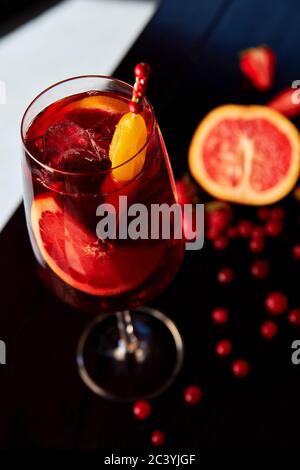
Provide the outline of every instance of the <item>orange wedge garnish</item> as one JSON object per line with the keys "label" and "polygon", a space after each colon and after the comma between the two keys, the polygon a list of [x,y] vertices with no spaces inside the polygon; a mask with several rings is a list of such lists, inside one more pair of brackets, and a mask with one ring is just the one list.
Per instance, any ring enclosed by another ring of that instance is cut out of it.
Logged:
{"label": "orange wedge garnish", "polygon": [[146,153],[147,133],[147,128],[144,119],[140,114],[126,113],[122,117],[116,127],[110,147],[109,154],[112,164],[113,169],[112,174],[115,181],[122,182],[126,182],[131,180],[137,176],[142,170],[144,165]]}

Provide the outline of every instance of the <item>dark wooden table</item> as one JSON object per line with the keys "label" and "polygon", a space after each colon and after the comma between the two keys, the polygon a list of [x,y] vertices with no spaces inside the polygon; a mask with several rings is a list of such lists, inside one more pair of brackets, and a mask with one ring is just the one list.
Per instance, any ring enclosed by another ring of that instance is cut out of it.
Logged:
{"label": "dark wooden table", "polygon": [[[265,315],[263,300],[269,290],[280,289],[286,291],[293,306],[300,306],[299,289],[299,267],[289,255],[292,243],[299,239],[299,207],[290,196],[282,203],[288,214],[284,236],[268,244],[265,256],[270,259],[272,270],[268,280],[254,284],[249,275],[249,265],[253,257],[241,242],[234,243],[223,253],[216,253],[207,241],[202,251],[187,253],[183,266],[174,283],[152,304],[164,311],[175,320],[183,335],[187,351],[184,367],[174,386],[162,396],[153,401],[153,414],[147,422],[141,423],[133,419],[130,406],[105,401],[92,394],[83,384],[77,374],[75,351],[79,334],[90,318],[87,314],[73,310],[54,298],[44,290],[36,276],[22,208],[18,209],[0,236],[1,281],[0,312],[0,337],[7,343],[7,366],[0,366],[1,391],[0,412],[0,448],[5,449],[78,449],[151,450],[149,435],[154,428],[166,430],[170,449],[278,449],[291,450],[300,448],[299,426],[300,368],[291,364],[291,342],[300,337],[300,331],[289,326],[285,316],[279,319],[279,337],[267,344],[260,338],[259,327]],[[226,102],[249,103],[263,103],[278,90],[300,77],[299,40],[300,2],[293,0],[182,0],[166,0],[116,71],[117,77],[131,82],[133,65],[142,59],[152,64],[153,72],[148,95],[155,106],[177,178],[187,171],[187,148],[195,126],[212,107]],[[264,96],[243,85],[238,67],[238,52],[246,47],[264,43],[274,48],[278,57],[275,88]],[[229,361],[224,363],[215,357],[214,348],[217,339],[224,336],[233,339],[236,354],[247,358],[251,364],[251,376],[241,381],[232,378]],[[190,383],[197,383],[203,388],[204,398],[199,406],[189,408],[182,399],[183,388]],[[228,326],[217,329],[211,322],[210,312],[217,304],[226,305],[233,311]],[[234,284],[226,288],[216,284],[216,272],[221,265],[232,265],[237,272]],[[255,217],[255,209],[236,207],[237,217]]]}

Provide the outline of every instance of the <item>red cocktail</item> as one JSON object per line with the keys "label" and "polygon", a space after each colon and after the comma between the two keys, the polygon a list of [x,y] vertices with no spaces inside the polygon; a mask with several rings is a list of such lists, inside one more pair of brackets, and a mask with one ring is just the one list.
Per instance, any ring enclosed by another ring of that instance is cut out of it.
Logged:
{"label": "red cocktail", "polygon": [[[144,97],[141,113],[137,115],[127,112],[132,90],[129,85],[109,78],[90,76],[67,80],[50,88],[36,98],[26,111],[22,125],[22,133],[25,149],[23,164],[24,186],[24,199],[28,228],[39,271],[45,283],[63,300],[79,308],[96,313],[118,312],[118,323],[123,335],[113,346],[119,355],[125,342],[128,350],[132,325],[128,310],[139,306],[150,300],[169,284],[180,266],[184,249],[183,242],[171,235],[169,239],[142,237],[135,240],[120,234],[120,226],[126,215],[128,224],[133,219],[119,200],[126,201],[127,205],[142,204],[151,211],[153,204],[166,204],[170,206],[175,202],[173,177],[165,147],[150,104]],[[126,398],[155,393],[158,388],[155,384],[144,391],[116,393],[114,385],[106,383],[103,388],[101,377],[89,377],[93,374],[84,362],[85,381],[100,382],[98,389],[89,384],[98,393]],[[115,236],[104,240],[96,230],[105,214],[97,209],[101,206],[116,215]],[[149,348],[142,332],[137,331],[131,338],[132,355],[140,354],[140,364],[146,361]],[[97,321],[98,327],[103,329],[104,317],[108,323],[112,320],[102,315]]]}

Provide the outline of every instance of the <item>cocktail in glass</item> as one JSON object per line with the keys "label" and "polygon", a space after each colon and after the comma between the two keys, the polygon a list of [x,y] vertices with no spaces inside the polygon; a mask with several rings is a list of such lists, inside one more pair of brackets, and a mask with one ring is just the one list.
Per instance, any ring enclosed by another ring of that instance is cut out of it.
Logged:
{"label": "cocktail in glass", "polygon": [[[157,395],[170,384],[180,368],[183,354],[182,340],[174,323],[159,311],[142,306],[164,290],[174,277],[182,261],[184,249],[183,241],[174,237],[172,227],[168,238],[163,237],[160,230],[158,236],[150,238],[142,233],[145,227],[145,218],[138,237],[130,238],[123,228],[135,220],[133,208],[138,204],[148,209],[149,219],[146,223],[151,230],[151,207],[163,204],[171,207],[175,202],[175,187],[167,152],[152,107],[147,99],[143,97],[140,115],[128,114],[128,106],[132,93],[132,86],[115,79],[101,76],[85,76],[69,79],[52,86],[39,95],[28,107],[22,120],[24,201],[28,229],[39,273],[46,286],[65,302],[97,315],[84,331],[78,345],[77,358],[80,374],[87,385],[99,395],[124,400]],[[101,235],[110,216],[115,216],[114,233],[107,238]],[[139,230],[135,222],[135,234]]]}

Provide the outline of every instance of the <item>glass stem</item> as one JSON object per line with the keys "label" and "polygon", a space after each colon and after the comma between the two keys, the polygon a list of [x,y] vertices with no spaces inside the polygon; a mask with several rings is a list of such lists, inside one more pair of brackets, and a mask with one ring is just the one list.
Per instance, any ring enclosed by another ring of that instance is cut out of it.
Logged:
{"label": "glass stem", "polygon": [[135,354],[139,346],[139,341],[135,334],[133,325],[131,315],[129,310],[124,310],[126,311],[117,312],[117,316],[118,326],[120,337],[122,341],[126,348],[126,352],[130,354]]}

